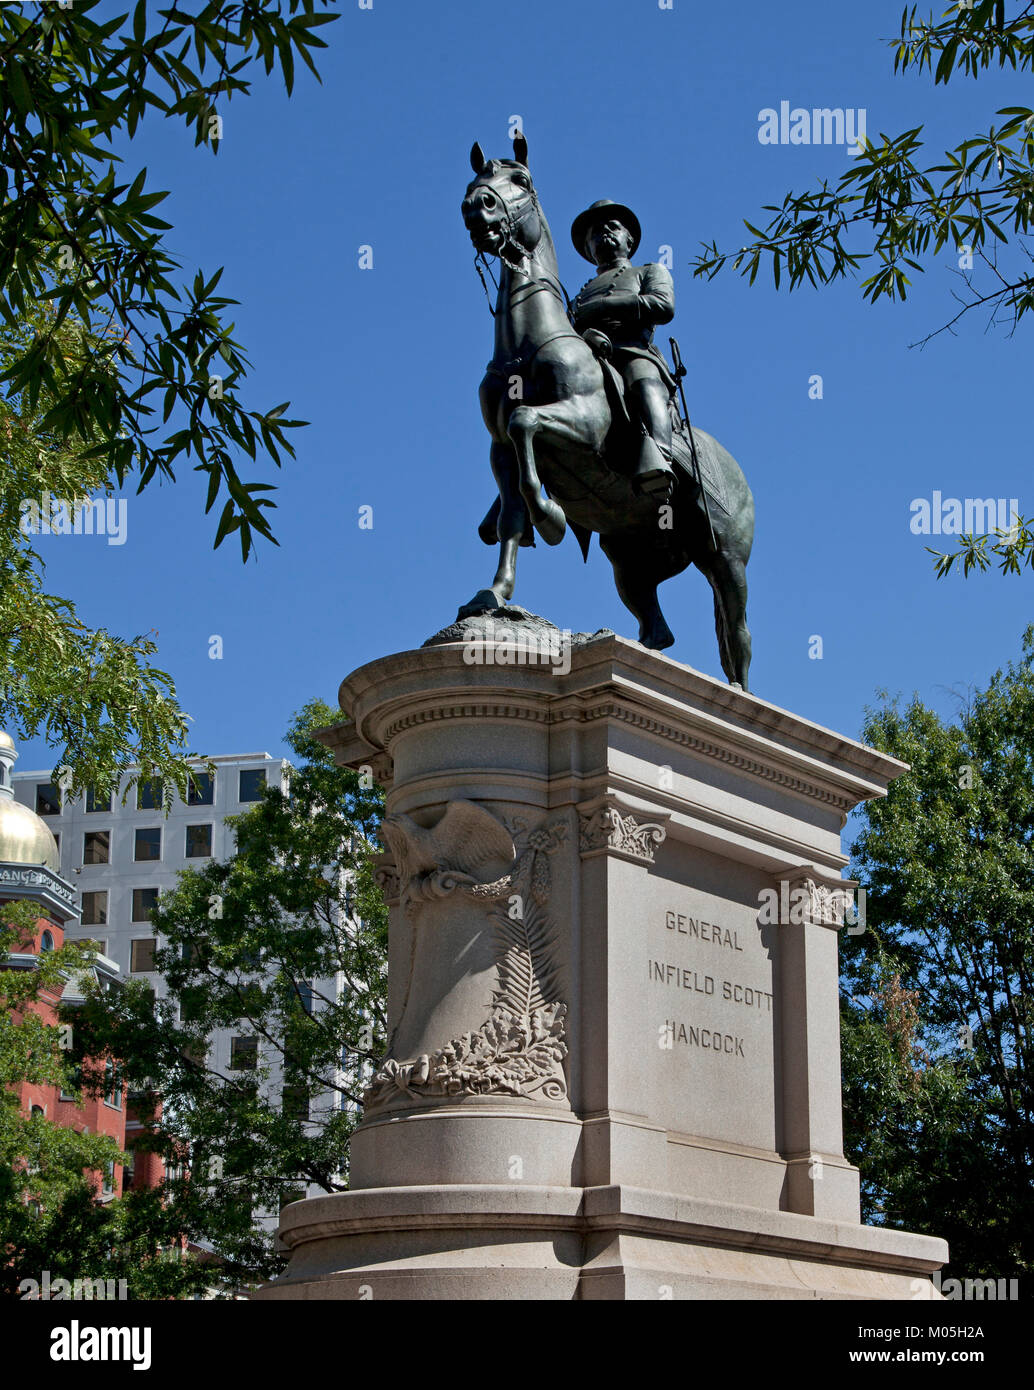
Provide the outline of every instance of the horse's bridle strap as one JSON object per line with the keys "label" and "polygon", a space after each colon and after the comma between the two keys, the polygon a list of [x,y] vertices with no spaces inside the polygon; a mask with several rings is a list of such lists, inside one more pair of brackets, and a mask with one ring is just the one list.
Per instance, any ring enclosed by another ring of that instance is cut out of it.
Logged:
{"label": "horse's bridle strap", "polygon": [[575,339],[587,346],[584,339],[580,334],[570,331],[562,331],[552,335],[536,346],[535,350],[527,357],[519,357],[509,360],[500,366],[493,362],[489,363],[486,368],[487,373],[505,378],[522,369],[527,370],[544,347],[556,340],[567,338]]}

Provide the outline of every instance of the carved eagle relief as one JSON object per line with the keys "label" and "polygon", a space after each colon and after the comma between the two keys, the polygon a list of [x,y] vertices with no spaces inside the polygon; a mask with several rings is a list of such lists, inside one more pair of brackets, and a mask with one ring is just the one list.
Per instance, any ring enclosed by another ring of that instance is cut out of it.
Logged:
{"label": "carved eagle relief", "polygon": [[[383,837],[397,861],[403,907],[412,917],[421,905],[456,892],[486,912],[491,931],[495,974],[490,1016],[477,1027],[451,1039],[439,1048],[402,1061],[389,1054],[383,1059],[364,1097],[368,1111],[396,1097],[506,1095],[564,1101],[567,1095],[565,1025],[567,1006],[561,997],[560,965],[556,958],[557,929],[547,913],[551,885],[550,858],[566,839],[567,828],[562,820],[525,833],[523,827],[512,832],[479,804],[453,800],[435,826],[426,829],[406,815],[390,816],[382,822]],[[416,966],[417,931],[411,933],[409,971],[401,1013],[407,1009]],[[522,846],[518,855],[513,832]]]}
{"label": "carved eagle relief", "polygon": [[399,873],[403,899],[408,896],[411,884],[432,874],[445,873],[472,883],[487,882],[505,872],[514,862],[516,851],[510,832],[489,812],[475,803],[465,800],[456,800],[449,803],[440,820],[430,828],[421,827],[409,815],[399,814],[386,817],[380,826],[383,837],[394,856]]}

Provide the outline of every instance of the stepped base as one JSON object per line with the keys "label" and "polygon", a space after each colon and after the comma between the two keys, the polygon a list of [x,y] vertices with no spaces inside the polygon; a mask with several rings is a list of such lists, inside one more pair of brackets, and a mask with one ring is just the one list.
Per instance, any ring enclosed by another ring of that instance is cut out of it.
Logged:
{"label": "stepped base", "polygon": [[281,1216],[280,1238],[292,1254],[287,1273],[255,1294],[258,1299],[507,1300],[940,1299],[930,1275],[948,1258],[945,1243],[936,1238],[756,1208],[708,1202],[623,1186],[587,1188],[487,1186],[371,1188],[290,1204]]}

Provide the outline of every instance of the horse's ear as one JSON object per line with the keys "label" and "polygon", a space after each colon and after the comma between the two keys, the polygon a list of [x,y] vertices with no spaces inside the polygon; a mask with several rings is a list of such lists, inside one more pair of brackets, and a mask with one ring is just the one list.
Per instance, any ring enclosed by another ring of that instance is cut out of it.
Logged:
{"label": "horse's ear", "polygon": [[518,132],[513,139],[513,148],[516,161],[527,168],[528,145],[527,141],[522,132]]}
{"label": "horse's ear", "polygon": [[475,174],[480,174],[486,162],[486,157],[479,143],[476,140],[470,150],[470,160],[471,166]]}

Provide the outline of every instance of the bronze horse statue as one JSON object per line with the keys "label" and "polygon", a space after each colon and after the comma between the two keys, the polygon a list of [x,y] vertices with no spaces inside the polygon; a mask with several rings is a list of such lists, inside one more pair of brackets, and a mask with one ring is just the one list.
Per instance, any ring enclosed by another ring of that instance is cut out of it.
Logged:
{"label": "bronze horse statue", "polygon": [[713,589],[716,628],[722,667],[731,684],[747,690],[752,641],[746,622],[746,566],[753,542],[754,501],[746,480],[734,458],[710,435],[694,428],[691,438],[672,401],[673,485],[666,499],[635,486],[627,460],[634,449],[628,417],[622,410],[620,379],[573,327],[567,311],[554,244],[527,165],[527,142],[521,134],[513,140],[515,160],[488,160],[476,143],[470,157],[475,177],[466,190],[461,211],[477,254],[499,257],[494,353],[480,387],[481,410],[491,438],[490,462],[500,495],[478,530],[485,543],[501,545],[494,582],[461,610],[461,617],[505,604],[513,595],[518,546],[533,545],[535,531],[549,546],[560,543],[569,524],[586,556],[593,531],[612,564],[619,597],[639,621],[639,641],[659,651],[675,642],[658,603],[657,585],[695,563]]}

